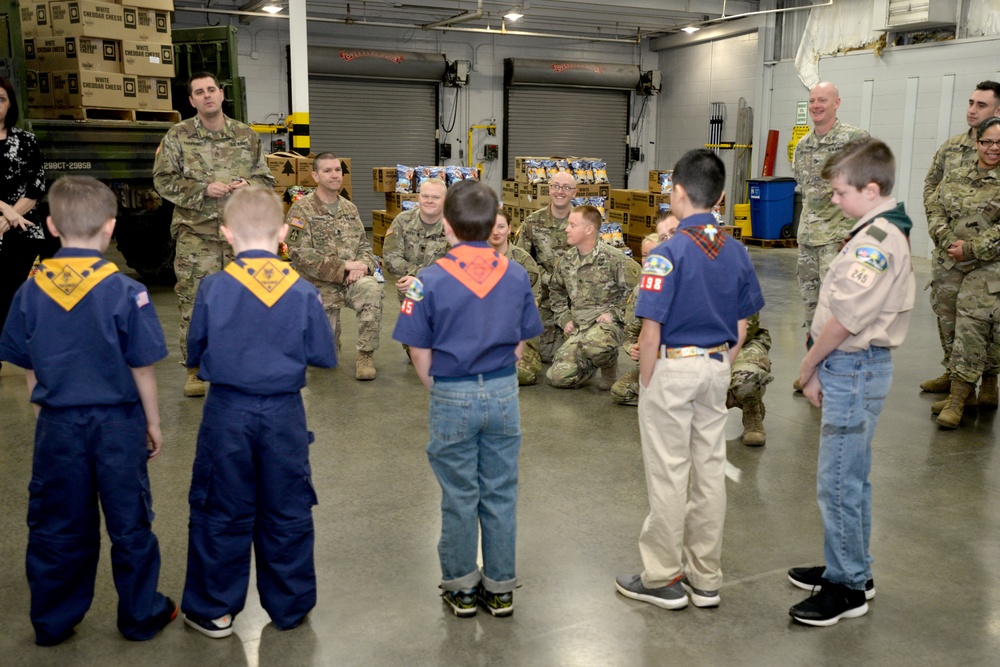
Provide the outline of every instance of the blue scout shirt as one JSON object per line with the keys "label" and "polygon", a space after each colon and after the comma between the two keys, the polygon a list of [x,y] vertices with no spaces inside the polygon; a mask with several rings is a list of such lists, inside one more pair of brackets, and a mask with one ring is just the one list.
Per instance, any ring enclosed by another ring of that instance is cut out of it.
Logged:
{"label": "blue scout shirt", "polygon": [[213,384],[229,386],[247,394],[270,395],[298,392],[306,385],[306,365],[328,368],[336,366],[336,357],[331,326],[324,311],[318,290],[273,253],[257,250],[242,252],[223,270],[202,279],[195,302],[188,337],[188,368],[200,367],[199,377]]}
{"label": "blue scout shirt", "polygon": [[645,260],[635,312],[637,317],[661,322],[661,344],[670,347],[696,346],[707,347],[728,343],[734,345],[738,339],[738,321],[759,312],[765,304],[757,278],[748,253],[742,243],[725,234],[714,226],[714,217],[708,213],[689,216],[680,223],[674,236],[655,248]]}
{"label": "blue scout shirt", "polygon": [[492,372],[516,364],[515,349],[519,342],[540,335],[544,330],[526,271],[518,264],[497,253],[485,242],[468,242],[453,246],[444,258],[421,270],[406,294],[393,334],[393,339],[412,346],[432,350],[430,375],[434,377],[460,377]]}
{"label": "blue scout shirt", "polygon": [[22,285],[16,293],[0,341],[0,359],[34,371],[37,381],[30,401],[51,408],[132,403],[140,399],[130,368],[150,366],[168,355],[162,328],[145,286],[119,273],[114,264],[105,260],[97,249],[63,248],[54,257],[42,263],[37,274]]}

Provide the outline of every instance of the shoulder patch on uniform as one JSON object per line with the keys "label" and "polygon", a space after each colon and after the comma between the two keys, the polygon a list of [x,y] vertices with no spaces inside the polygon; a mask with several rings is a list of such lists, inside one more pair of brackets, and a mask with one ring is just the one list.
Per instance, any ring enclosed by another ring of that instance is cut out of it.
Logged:
{"label": "shoulder patch on uniform", "polygon": [[855,251],[855,260],[870,267],[879,273],[884,272],[888,267],[888,261],[883,252],[877,248],[870,246],[860,246]]}
{"label": "shoulder patch on uniform", "polygon": [[293,227],[301,229],[304,228],[305,222],[300,218],[296,217],[292,217],[289,221],[289,225]]}
{"label": "shoulder patch on uniform", "polygon": [[884,241],[887,235],[885,231],[879,228],[873,226],[869,226],[866,231],[867,235],[874,237],[878,241]]}
{"label": "shoulder patch on uniform", "polygon": [[148,292],[146,290],[142,290],[136,294],[135,298],[135,302],[138,308],[142,308],[150,304],[150,300]]}
{"label": "shoulder patch on uniform", "polygon": [[415,302],[421,301],[424,297],[424,291],[422,283],[420,280],[415,278],[406,292],[405,297]]}
{"label": "shoulder patch on uniform", "polygon": [[643,275],[662,276],[668,275],[673,269],[673,265],[667,258],[660,255],[649,255],[643,265]]}

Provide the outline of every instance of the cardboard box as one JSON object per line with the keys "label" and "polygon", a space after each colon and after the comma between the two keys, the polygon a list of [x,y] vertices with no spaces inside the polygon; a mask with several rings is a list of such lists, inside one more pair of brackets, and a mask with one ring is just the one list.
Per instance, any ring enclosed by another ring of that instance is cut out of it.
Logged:
{"label": "cardboard box", "polygon": [[396,166],[391,167],[377,167],[373,168],[373,190],[376,192],[390,193],[395,192],[397,176]]}
{"label": "cardboard box", "polygon": [[373,234],[384,236],[392,222],[393,218],[386,210],[372,210],[372,226]]}
{"label": "cardboard box", "polygon": [[630,210],[633,215],[643,215],[652,216],[658,219],[661,211],[661,207],[665,206],[669,209],[670,201],[670,195],[659,194],[648,192],[642,192],[643,197],[639,197],[637,191],[630,193]]}
{"label": "cardboard box", "polygon": [[49,6],[53,35],[57,37],[74,36],[100,37],[111,39],[122,39],[125,25],[123,6],[110,2],[96,2],[92,0],[52,1]]}
{"label": "cardboard box", "polygon": [[163,111],[173,110],[170,78],[162,77],[147,77],[139,76],[137,80],[137,104],[135,108],[142,110]]}
{"label": "cardboard box", "polygon": [[23,2],[20,7],[21,17],[22,39],[41,37],[50,37],[53,35],[51,23],[51,17],[47,2]]}
{"label": "cardboard box", "polygon": [[[86,37],[54,37],[49,39],[35,40],[34,52],[37,58],[37,70],[52,72],[61,71],[78,71],[122,73],[121,62],[121,42],[113,39]],[[29,44],[27,39],[25,44],[26,60],[28,55]]]}
{"label": "cardboard box", "polygon": [[634,258],[641,258],[641,249],[642,239],[645,237],[646,233],[639,234],[633,233],[629,233],[625,235],[625,240],[626,246],[632,250]]}
{"label": "cardboard box", "polygon": [[[655,193],[666,194],[670,189],[663,189],[660,182],[660,175],[672,175],[672,170],[649,170],[648,187],[648,191]],[[671,188],[672,186],[672,180],[671,182]]]}
{"label": "cardboard box", "polygon": [[316,187],[316,181],[312,178],[313,164],[315,154],[311,154],[307,156],[297,156],[296,161],[296,165],[297,179],[296,184],[302,187]]}
{"label": "cardboard box", "polygon": [[164,44],[123,40],[121,44],[122,66],[122,72],[126,74],[134,74],[140,76],[163,77],[171,78],[175,76],[174,51],[172,44]]}
{"label": "cardboard box", "polygon": [[65,41],[61,38],[56,38],[51,37],[33,37],[24,39],[25,64],[29,69],[37,71],[54,71],[66,69],[65,64]]}
{"label": "cardboard box", "polygon": [[123,7],[123,31],[118,38],[124,40],[144,42],[163,43],[172,43],[170,16],[168,12],[132,7]]}
{"label": "cardboard box", "polygon": [[340,196],[349,201],[353,201],[353,190],[352,186],[348,184],[343,184],[339,193]]}
{"label": "cardboard box", "polygon": [[137,84],[136,77],[113,73],[99,72],[54,72],[52,76],[54,105],[58,106],[77,107],[136,108],[137,102]]}
{"label": "cardboard box", "polygon": [[29,108],[40,107],[49,107],[54,106],[54,102],[51,78],[51,74],[47,72],[36,72],[31,70],[27,70],[25,79],[26,85],[27,103]]}
{"label": "cardboard box", "polygon": [[603,197],[606,199],[610,198],[610,184],[578,184],[577,188],[576,197]]}
{"label": "cardboard box", "polygon": [[386,193],[386,211],[394,217],[403,211],[403,202],[408,201],[415,202],[419,201],[419,195],[415,193]]}
{"label": "cardboard box", "polygon": [[284,152],[267,155],[266,159],[269,168],[276,182],[277,186],[289,187],[297,184],[296,160],[299,156],[295,153]]}
{"label": "cardboard box", "polygon": [[381,256],[383,252],[384,240],[384,235],[373,234],[373,243],[372,241],[374,255]]}
{"label": "cardboard box", "polygon": [[551,202],[549,183],[520,183],[517,191],[519,192],[518,201],[520,206],[533,211],[548,206]]}
{"label": "cardboard box", "polygon": [[[644,190],[620,189],[609,189],[609,200],[607,208],[612,210],[627,211],[631,212],[632,200],[634,193],[640,193],[643,197],[649,193]],[[642,202],[642,196],[638,199]]]}
{"label": "cardboard box", "polygon": [[615,223],[621,225],[623,233],[629,233],[629,219],[630,213],[626,211],[606,209],[606,219],[608,223]]}
{"label": "cardboard box", "polygon": [[174,5],[173,0],[121,0],[121,4],[127,6],[158,10],[168,12],[172,12],[174,9]]}

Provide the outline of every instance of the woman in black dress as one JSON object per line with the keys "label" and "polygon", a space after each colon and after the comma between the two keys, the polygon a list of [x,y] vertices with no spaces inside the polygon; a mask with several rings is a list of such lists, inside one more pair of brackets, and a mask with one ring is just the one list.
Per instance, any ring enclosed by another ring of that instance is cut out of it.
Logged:
{"label": "woman in black dress", "polygon": [[38,145],[34,135],[15,126],[19,117],[19,108],[12,84],[5,77],[0,77],[0,325],[5,321],[15,292],[26,279],[36,257],[45,245],[44,220],[31,216],[36,204],[45,194],[45,181]]}

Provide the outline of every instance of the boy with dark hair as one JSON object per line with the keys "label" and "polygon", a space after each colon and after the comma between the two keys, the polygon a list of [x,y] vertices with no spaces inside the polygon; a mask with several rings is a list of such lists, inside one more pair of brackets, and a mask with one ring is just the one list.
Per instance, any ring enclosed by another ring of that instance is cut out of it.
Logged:
{"label": "boy with dark hair", "polygon": [[50,212],[46,225],[63,246],[52,259],[45,260],[34,277],[19,288],[0,338],[0,358],[24,368],[30,397],[38,416],[28,515],[29,533],[26,564],[31,597],[31,618],[38,646],[54,646],[71,636],[92,603],[100,546],[99,498],[111,543],[112,572],[119,595],[117,627],[130,640],[149,640],[177,616],[177,604],[157,591],[160,563],[158,540],[150,528],[153,517],[147,463],[159,455],[162,444],[154,364],[168,355],[163,332],[145,287],[119,273],[117,267],[103,259],[116,223],[117,198],[106,186],[91,177],[64,177],[49,189]]}
{"label": "boy with dark hair", "polygon": [[675,166],[670,210],[681,220],[673,236],[655,248],[644,263],[635,315],[643,319],[639,339],[640,383],[638,413],[650,508],[638,542],[645,570],[639,574],[618,576],[615,584],[622,595],[668,609],[682,609],[690,600],[700,608],[720,605],[721,548],[726,506],[725,471],[726,394],[730,385],[731,366],[745,338],[747,319],[765,305],[749,256],[743,245],[715,227],[711,210],[722,194],[725,175],[722,161],[707,149],[689,151]]}
{"label": "boy with dark hair", "polygon": [[801,363],[799,380],[812,405],[823,408],[817,477],[817,498],[823,522],[825,566],[792,569],[787,573],[792,584],[816,594],[790,608],[791,618],[808,625],[827,626],[868,613],[867,600],[875,596],[869,549],[871,529],[871,440],[892,381],[891,349],[899,346],[905,338],[915,298],[915,285],[909,250],[910,221],[902,205],[890,196],[896,167],[889,147],[879,140],[868,138],[848,143],[825,163],[822,174],[833,190],[832,202],[849,218],[858,219],[824,279],[811,331],[814,344]]}
{"label": "boy with dark hair", "polygon": [[313,436],[307,429],[301,390],[305,385],[307,365],[329,368],[336,364],[333,336],[318,290],[273,253],[289,228],[283,221],[281,204],[275,192],[253,185],[236,191],[224,208],[221,230],[237,255],[224,270],[202,279],[195,302],[188,337],[188,368],[200,367],[199,376],[210,384],[200,429],[189,498],[190,506],[188,565],[182,607],[187,625],[212,638],[231,636],[234,616],[244,609],[249,579],[251,544],[256,556],[256,574],[261,603],[279,630],[297,628],[316,603],[316,581],[313,557],[314,533],[311,508],[318,501],[311,481],[308,452]]}
{"label": "boy with dark hair", "polygon": [[[521,440],[516,364],[528,340],[544,331],[526,271],[494,250],[487,242],[496,219],[497,197],[489,187],[476,181],[462,181],[449,188],[444,207],[444,230],[452,247],[445,257],[421,270],[406,293],[392,338],[410,346],[412,362],[422,383],[430,390],[430,438],[427,447],[429,462],[442,488],[442,530],[438,548],[442,574],[443,599],[458,617],[474,617],[478,603],[495,617],[513,614],[513,591],[516,586],[515,555],[518,458]],[[477,567],[477,545],[480,528],[482,533],[483,569]]]}

